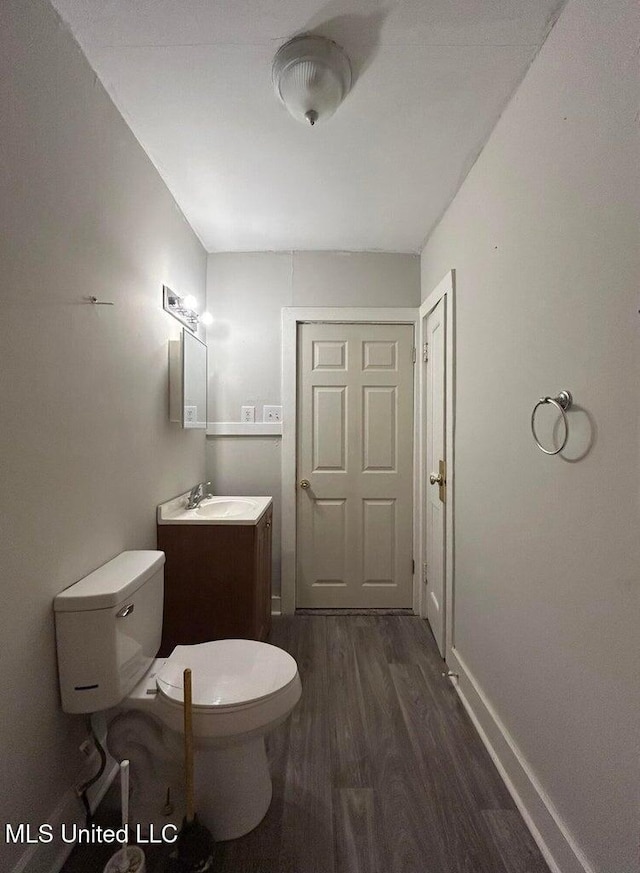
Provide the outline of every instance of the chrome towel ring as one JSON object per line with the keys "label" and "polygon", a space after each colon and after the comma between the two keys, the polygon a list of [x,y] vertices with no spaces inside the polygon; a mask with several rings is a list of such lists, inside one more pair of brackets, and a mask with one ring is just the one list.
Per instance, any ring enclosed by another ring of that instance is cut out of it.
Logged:
{"label": "chrome towel ring", "polygon": [[[540,399],[534,406],[531,416],[531,429],[534,440],[539,449],[544,453],[548,455],[555,455],[561,452],[565,448],[569,434],[568,422],[566,412],[571,407],[573,400],[571,393],[567,390],[563,390],[555,397],[546,396]],[[551,404],[558,409],[562,416],[565,430],[564,438],[559,448],[554,450],[550,450],[543,447],[537,437],[535,429],[535,416],[540,405]]]}

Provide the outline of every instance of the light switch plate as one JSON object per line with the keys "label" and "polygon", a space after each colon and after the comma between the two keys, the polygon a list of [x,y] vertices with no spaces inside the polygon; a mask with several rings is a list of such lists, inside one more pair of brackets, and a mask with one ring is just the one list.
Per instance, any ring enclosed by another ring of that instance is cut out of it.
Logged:
{"label": "light switch plate", "polygon": [[263,408],[263,421],[271,423],[276,422],[282,422],[282,406],[278,405],[265,405]]}

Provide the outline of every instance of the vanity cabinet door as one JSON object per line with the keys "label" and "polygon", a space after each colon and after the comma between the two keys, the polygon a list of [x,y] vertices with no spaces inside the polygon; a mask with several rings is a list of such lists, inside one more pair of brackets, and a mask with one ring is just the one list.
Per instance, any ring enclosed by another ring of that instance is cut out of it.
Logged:
{"label": "vanity cabinet door", "polygon": [[157,525],[158,548],[166,554],[162,643],[158,656],[166,658],[177,644],[190,645],[217,639],[232,638],[266,640],[271,626],[271,529],[272,511],[270,506],[256,525]]}

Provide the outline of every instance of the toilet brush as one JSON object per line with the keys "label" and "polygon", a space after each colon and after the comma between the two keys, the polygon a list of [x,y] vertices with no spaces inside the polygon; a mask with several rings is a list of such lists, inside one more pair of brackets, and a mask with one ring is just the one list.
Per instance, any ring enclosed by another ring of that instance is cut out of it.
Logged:
{"label": "toilet brush", "polygon": [[104,873],[145,873],[145,856],[143,851],[138,845],[128,846],[129,791],[129,760],[123,760],[120,764],[120,782],[121,794],[122,828],[124,835],[124,839],[121,844],[121,848],[110,858],[104,869]]}

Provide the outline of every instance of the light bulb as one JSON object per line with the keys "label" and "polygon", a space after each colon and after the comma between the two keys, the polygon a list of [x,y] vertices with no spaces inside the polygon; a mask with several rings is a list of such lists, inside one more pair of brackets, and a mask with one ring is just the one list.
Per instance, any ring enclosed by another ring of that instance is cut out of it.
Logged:
{"label": "light bulb", "polygon": [[204,312],[200,318],[201,323],[205,325],[209,325],[213,323],[213,316],[208,312]]}
{"label": "light bulb", "polygon": [[191,295],[184,297],[182,302],[183,306],[187,309],[195,310],[197,305],[197,301],[195,297]]}

